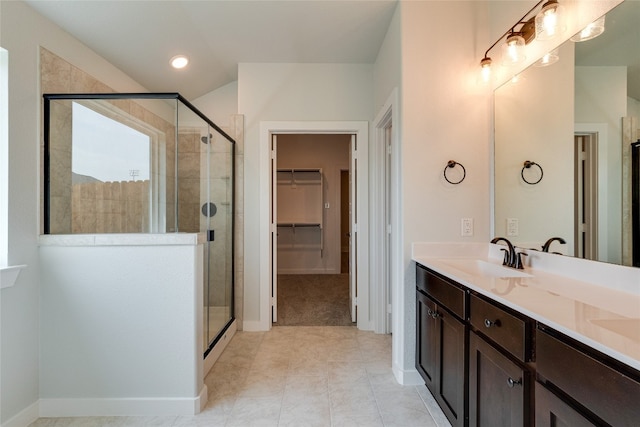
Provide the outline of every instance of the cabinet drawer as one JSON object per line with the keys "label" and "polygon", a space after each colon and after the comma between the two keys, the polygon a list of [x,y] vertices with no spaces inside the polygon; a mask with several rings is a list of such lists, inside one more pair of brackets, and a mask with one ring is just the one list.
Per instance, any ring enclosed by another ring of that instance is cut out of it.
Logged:
{"label": "cabinet drawer", "polygon": [[608,424],[615,426],[637,426],[640,419],[640,382],[627,375],[621,373],[609,365],[545,332],[537,330],[536,335],[537,367],[538,375],[561,390]]}
{"label": "cabinet drawer", "polygon": [[416,270],[416,284],[418,289],[427,294],[434,299],[441,305],[449,310],[463,320],[465,317],[465,291],[460,287],[419,265]]}
{"label": "cabinet drawer", "polygon": [[528,322],[511,314],[501,308],[474,295],[471,295],[470,302],[470,323],[477,330],[492,340],[498,345],[522,361],[527,361],[530,353],[529,348],[530,336]]}

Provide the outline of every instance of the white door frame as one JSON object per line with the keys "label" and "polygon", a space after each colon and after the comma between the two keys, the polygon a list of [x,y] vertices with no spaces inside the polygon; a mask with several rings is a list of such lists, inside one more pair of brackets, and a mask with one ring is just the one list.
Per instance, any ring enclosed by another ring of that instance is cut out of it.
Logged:
{"label": "white door frame", "polygon": [[355,202],[358,208],[358,231],[357,236],[358,252],[356,260],[350,260],[358,264],[358,300],[357,323],[358,328],[364,330],[372,330],[372,322],[370,318],[369,249],[369,226],[368,222],[369,204],[368,148],[369,142],[368,134],[369,124],[365,121],[265,121],[260,123],[260,139],[259,170],[260,181],[259,222],[260,236],[259,243],[260,260],[259,271],[260,307],[259,322],[260,330],[271,330],[271,280],[273,269],[271,249],[270,198],[271,192],[269,188],[271,169],[271,135],[276,134],[355,134],[358,146],[357,195]]}
{"label": "white door frame", "polygon": [[[401,261],[400,257],[401,251],[399,220],[400,194],[399,176],[400,166],[399,122],[398,115],[398,90],[394,89],[374,120],[373,127],[375,133],[371,156],[371,163],[374,168],[371,185],[372,190],[371,230],[372,263],[371,286],[375,291],[372,295],[374,327],[375,333],[393,333],[396,322],[388,322],[390,305],[393,320],[394,313],[403,313],[403,307],[398,304],[400,300],[398,296],[397,284],[401,283],[400,270]],[[391,126],[390,144],[391,152],[387,154],[386,139],[386,131]],[[389,178],[391,190],[390,198],[385,196],[387,181]],[[391,220],[389,223],[386,213],[389,208]],[[386,160],[390,154],[391,162]],[[390,240],[386,237],[390,232]]]}
{"label": "white door frame", "polygon": [[[587,134],[598,134],[598,188],[607,189],[608,163],[608,154],[607,150],[608,134],[608,125],[605,123],[576,123],[574,127],[574,135]],[[606,197],[600,197],[598,203],[598,255],[601,260],[608,260],[609,256],[607,242],[608,242],[609,222],[608,202]]]}

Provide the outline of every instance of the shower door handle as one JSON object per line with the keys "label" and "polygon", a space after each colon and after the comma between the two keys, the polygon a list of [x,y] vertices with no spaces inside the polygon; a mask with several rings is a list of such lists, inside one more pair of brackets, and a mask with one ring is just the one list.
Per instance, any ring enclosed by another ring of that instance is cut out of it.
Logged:
{"label": "shower door handle", "polygon": [[215,240],[215,230],[208,230],[208,237],[207,241],[211,242]]}

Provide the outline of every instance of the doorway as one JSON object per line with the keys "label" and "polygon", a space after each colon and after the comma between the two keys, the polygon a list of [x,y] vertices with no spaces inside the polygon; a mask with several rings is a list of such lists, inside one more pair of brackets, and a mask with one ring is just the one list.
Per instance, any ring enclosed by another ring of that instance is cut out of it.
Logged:
{"label": "doorway", "polygon": [[272,135],[273,170],[272,207],[272,220],[275,224],[274,243],[274,271],[272,287],[273,302],[272,315],[274,324],[290,326],[341,326],[352,325],[351,309],[350,265],[346,273],[342,273],[343,221],[343,212],[347,211],[346,222],[348,231],[351,217],[351,197],[353,193],[348,185],[346,192],[346,201],[342,189],[343,171],[346,171],[347,182],[351,184],[350,171],[350,149],[355,136],[348,134],[302,134],[288,133]]}
{"label": "doorway", "polygon": [[[359,301],[356,320],[357,328],[363,330],[372,330],[372,320],[370,319],[369,242],[368,142],[369,123],[365,121],[310,121],[306,122],[260,122],[260,221],[259,225],[261,238],[258,243],[260,250],[260,259],[265,261],[258,264],[260,297],[259,320],[244,322],[245,330],[267,330],[271,329],[274,297],[272,285],[277,278],[277,251],[274,245],[277,241],[277,225],[272,220],[272,211],[273,165],[276,154],[271,151],[273,136],[283,134],[351,134],[354,141],[351,150],[351,167],[355,191],[352,197],[355,215],[352,226],[351,240],[358,249],[350,261],[352,268],[350,289],[354,287]],[[352,167],[357,163],[357,168]]]}

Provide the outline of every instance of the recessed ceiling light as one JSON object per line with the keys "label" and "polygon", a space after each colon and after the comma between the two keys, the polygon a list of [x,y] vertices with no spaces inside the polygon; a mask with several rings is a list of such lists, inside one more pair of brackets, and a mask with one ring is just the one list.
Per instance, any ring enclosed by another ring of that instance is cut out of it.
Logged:
{"label": "recessed ceiling light", "polygon": [[177,55],[173,57],[172,57],[170,61],[171,66],[177,69],[181,69],[185,67],[189,63],[189,59],[186,56],[182,55]]}

